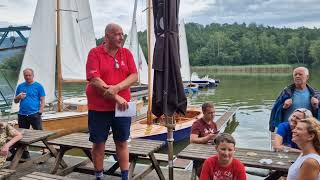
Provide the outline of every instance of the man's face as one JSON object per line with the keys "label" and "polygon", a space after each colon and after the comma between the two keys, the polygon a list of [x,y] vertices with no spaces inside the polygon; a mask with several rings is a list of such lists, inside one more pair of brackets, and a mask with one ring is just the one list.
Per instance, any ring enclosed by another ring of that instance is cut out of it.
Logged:
{"label": "man's face", "polygon": [[122,47],[123,39],[124,41],[124,36],[123,31],[121,27],[113,27],[112,30],[105,35],[105,39],[110,43],[110,45],[115,47],[120,48]]}
{"label": "man's face", "polygon": [[303,68],[296,68],[293,73],[294,84],[299,86],[304,85],[308,84],[307,83],[308,77],[309,79],[308,74],[307,76]]}
{"label": "man's face", "polygon": [[23,76],[24,74],[24,78],[27,83],[32,83],[33,81],[34,76],[32,72],[33,71],[27,70],[25,72],[24,70]]}
{"label": "man's face", "polygon": [[204,119],[210,121],[208,120],[213,120],[215,116],[215,108],[214,107],[212,108],[209,107],[207,108],[206,109],[203,113],[203,117]]}

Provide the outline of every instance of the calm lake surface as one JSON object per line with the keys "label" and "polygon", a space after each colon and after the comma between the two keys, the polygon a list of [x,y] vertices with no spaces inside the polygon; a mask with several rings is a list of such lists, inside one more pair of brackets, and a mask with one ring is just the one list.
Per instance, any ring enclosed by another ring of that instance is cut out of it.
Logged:
{"label": "calm lake surface", "polygon": [[[239,123],[233,134],[236,140],[238,148],[239,147],[265,149],[270,149],[270,135],[268,128],[269,118],[273,102],[283,88],[292,83],[292,74],[238,74],[236,75],[216,74],[213,76],[221,81],[220,85],[215,89],[209,89],[204,91],[200,91],[197,95],[189,98],[189,104],[202,104],[202,102],[209,101],[213,102],[217,106],[223,106],[227,105],[232,106],[239,106],[239,109],[236,114],[236,119]],[[312,70],[309,81],[312,86],[320,90],[320,70]]]}

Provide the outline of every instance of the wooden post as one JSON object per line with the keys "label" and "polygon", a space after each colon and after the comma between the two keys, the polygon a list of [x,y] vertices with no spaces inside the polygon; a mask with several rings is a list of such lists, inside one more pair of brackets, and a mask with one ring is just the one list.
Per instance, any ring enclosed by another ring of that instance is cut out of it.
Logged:
{"label": "wooden post", "polygon": [[148,37],[147,36],[148,46],[148,103],[147,120],[147,124],[150,125],[152,124],[152,89],[153,85],[152,72],[152,60],[151,37],[151,33],[154,33],[152,32],[151,31],[151,12],[152,4],[151,0],[147,0],[148,10],[148,14],[147,18],[148,24],[148,29],[147,33]]}
{"label": "wooden post", "polygon": [[60,112],[62,111],[62,78],[61,61],[61,54],[60,49],[61,44],[60,27],[60,0],[57,0],[57,35],[56,55],[57,73],[57,78],[58,96],[58,107],[57,111]]}

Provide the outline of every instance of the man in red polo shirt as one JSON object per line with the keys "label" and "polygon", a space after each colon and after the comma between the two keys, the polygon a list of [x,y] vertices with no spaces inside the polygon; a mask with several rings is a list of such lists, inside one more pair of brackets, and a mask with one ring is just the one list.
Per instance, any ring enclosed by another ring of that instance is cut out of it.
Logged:
{"label": "man in red polo shirt", "polygon": [[130,134],[131,117],[115,117],[115,107],[117,103],[119,110],[124,110],[128,108],[128,101],[130,101],[130,86],[138,80],[137,71],[132,54],[128,49],[122,48],[122,44],[124,35],[121,27],[116,24],[108,24],[105,29],[105,36],[103,44],[90,50],[87,61],[86,67],[87,79],[89,82],[86,88],[86,93],[88,101],[88,123],[90,136],[89,140],[93,142],[92,155],[96,179],[103,179],[103,165],[105,145],[105,141],[107,140],[110,127],[112,128],[113,136],[116,146],[116,152],[121,170],[122,180],[128,180],[129,156],[127,141]]}

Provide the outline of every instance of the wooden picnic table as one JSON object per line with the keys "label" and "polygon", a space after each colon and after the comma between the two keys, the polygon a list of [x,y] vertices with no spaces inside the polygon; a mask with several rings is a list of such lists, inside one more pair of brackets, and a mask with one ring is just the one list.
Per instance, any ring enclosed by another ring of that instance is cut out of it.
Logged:
{"label": "wooden picnic table", "polygon": [[[271,151],[267,150],[262,150],[242,148],[236,148],[235,157],[241,160],[241,161],[245,166],[265,169],[274,170],[274,172],[269,175],[266,179],[277,179],[278,176],[281,176],[287,173],[290,166],[297,158],[299,155],[298,153],[278,152]],[[214,155],[216,155],[216,151],[214,145],[206,144],[190,144],[178,154],[177,157],[196,161],[201,162]],[[271,159],[272,163],[270,164],[262,163],[258,162],[262,159]],[[191,180],[196,178],[195,172],[198,167],[194,166],[192,175]],[[193,164],[199,164],[198,162]]]}
{"label": "wooden picnic table", "polygon": [[[19,141],[13,146],[18,149],[17,150],[12,161],[11,162],[9,166],[9,169],[15,170],[17,167],[22,157],[23,151],[26,150],[27,146],[31,145],[33,143],[38,142],[42,142],[45,146],[50,152],[50,154],[49,154],[28,160],[25,162],[19,165],[20,166],[27,167],[32,165],[33,164],[38,162],[38,163],[43,161],[43,159],[47,158],[47,155],[53,156],[56,157],[58,153],[57,153],[56,149],[47,143],[49,137],[55,135],[55,132],[49,131],[39,130],[25,129],[19,128],[18,131],[22,132],[23,138]],[[63,160],[62,165],[62,166],[66,166]]]}
{"label": "wooden picnic table", "polygon": [[[155,169],[160,179],[163,180],[165,179],[163,175],[158,162],[155,157],[154,152],[160,149],[166,142],[160,141],[149,140],[143,139],[132,139],[128,142],[129,152],[129,159],[130,163],[129,170],[129,179],[137,179],[142,178],[149,173],[154,169]],[[63,158],[65,152],[71,149],[77,148],[82,150],[90,160],[86,160],[80,163],[65,169],[58,175],[65,175],[74,171],[85,173],[94,173],[90,170],[85,171],[85,168],[80,168],[92,160],[91,153],[92,144],[89,140],[89,135],[85,133],[74,133],[49,141],[48,144],[59,146],[60,148],[54,167],[51,172],[52,174],[56,173],[59,167],[60,162]],[[152,165],[147,168],[142,172],[134,176],[134,169],[137,161],[141,158],[145,158],[147,157],[151,160]],[[105,149],[105,155],[115,155],[116,153],[115,145],[112,138],[110,136],[106,142]],[[115,172],[119,167],[119,163],[117,162],[110,168],[104,172],[105,174],[116,175]]]}

